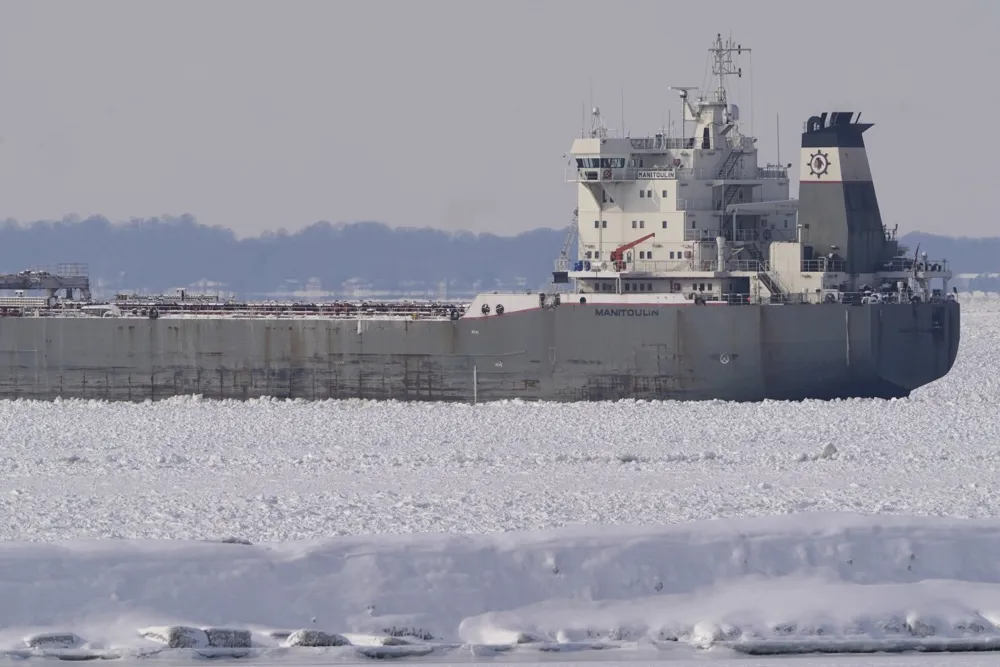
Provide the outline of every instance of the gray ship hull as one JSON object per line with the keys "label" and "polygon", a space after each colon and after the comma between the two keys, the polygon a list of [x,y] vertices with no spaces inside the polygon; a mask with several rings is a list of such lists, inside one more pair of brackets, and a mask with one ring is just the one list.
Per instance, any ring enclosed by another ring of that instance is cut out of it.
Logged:
{"label": "gray ship hull", "polygon": [[737,400],[873,397],[900,397],[947,374],[956,359],[960,334],[959,304],[945,304],[678,306],[623,308],[573,304],[491,317],[443,321],[392,319],[237,319],[13,317],[0,319],[0,398],[52,399],[56,397],[135,401],[198,394],[211,398],[381,399],[472,402],[505,399],[584,401],[623,399]]}

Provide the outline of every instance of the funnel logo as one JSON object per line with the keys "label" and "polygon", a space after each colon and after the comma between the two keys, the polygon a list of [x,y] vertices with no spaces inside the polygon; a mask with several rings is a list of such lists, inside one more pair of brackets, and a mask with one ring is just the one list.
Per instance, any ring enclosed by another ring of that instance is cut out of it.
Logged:
{"label": "funnel logo", "polygon": [[811,175],[812,175],[818,178],[826,174],[830,165],[827,154],[820,151],[810,155],[809,167]]}

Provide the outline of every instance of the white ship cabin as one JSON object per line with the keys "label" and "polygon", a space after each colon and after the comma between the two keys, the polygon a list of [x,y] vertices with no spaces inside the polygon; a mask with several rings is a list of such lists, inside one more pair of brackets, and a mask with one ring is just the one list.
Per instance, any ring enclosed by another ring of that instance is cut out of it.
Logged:
{"label": "white ship cabin", "polygon": [[[861,207],[873,212],[879,246],[853,238],[843,218],[843,195],[838,202],[829,188],[812,199],[789,200],[789,164],[760,164],[756,139],[741,132],[739,107],[727,100],[725,77],[743,73],[732,64],[734,55],[750,50],[718,38],[710,50],[718,89],[693,99],[688,87],[678,87],[683,116],[679,137],[665,130],[644,137],[611,136],[597,107],[592,110],[591,129],[572,143],[566,180],[578,184],[576,258],[554,273],[555,282],[571,282],[579,294],[628,295],[622,301],[642,304],[644,294],[659,302],[665,293],[698,303],[805,302],[842,301],[842,294],[880,290],[880,280],[894,285],[913,276],[914,257],[904,266],[886,266],[896,258],[895,232],[886,232],[874,201]],[[837,153],[836,133],[824,135],[834,122],[819,128],[815,141],[833,141],[833,153],[824,149],[832,163]],[[807,151],[804,134],[802,169],[809,173],[812,152]],[[946,265],[926,262],[938,272],[929,275],[948,278]],[[868,167],[862,142],[856,161]],[[884,276],[860,262],[894,271]],[[850,137],[859,139],[866,126],[857,126]],[[835,122],[842,124],[854,118],[850,113]]]}
{"label": "white ship cabin", "polygon": [[593,109],[590,135],[573,140],[569,181],[578,183],[578,255],[568,274],[580,293],[679,293],[692,300],[718,301],[731,295],[750,295],[752,278],[757,277],[765,260],[764,247],[774,240],[796,240],[796,202],[789,200],[789,165],[759,165],[756,139],[741,133],[739,107],[728,102],[723,77],[740,72],[732,67],[732,53],[747,50],[718,40],[713,50],[715,75],[720,79],[716,92],[690,101],[687,88],[679,88],[683,117],[681,137],[662,131],[646,137],[610,137],[598,108]]}

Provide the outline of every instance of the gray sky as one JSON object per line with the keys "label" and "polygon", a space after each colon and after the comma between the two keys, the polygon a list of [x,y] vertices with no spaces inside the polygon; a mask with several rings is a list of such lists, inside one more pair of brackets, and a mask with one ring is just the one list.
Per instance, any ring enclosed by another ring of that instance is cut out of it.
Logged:
{"label": "gray sky", "polygon": [[996,0],[823,2],[744,0],[738,2],[457,0],[453,2],[349,0],[92,0],[82,1],[0,0],[0,218],[34,219],[96,214],[115,219],[190,213],[206,224],[227,226],[246,236],[281,227],[293,231],[316,221],[378,220],[391,224],[512,234],[539,226],[560,227],[568,222],[575,200],[574,187],[563,182],[566,151],[580,130],[582,106],[591,89],[613,128],[621,124],[621,86],[625,86],[625,124],[634,136],[655,129],[678,100],[667,86],[706,84],[707,49],[718,31],[754,48],[737,95],[745,121],[753,113],[763,161],[775,161],[776,114],[781,114],[781,161],[797,163],[802,120],[824,110],[859,110],[875,126],[866,137],[884,218],[902,230],[995,236],[995,207],[989,206],[999,173],[991,122],[999,106],[997,41],[1000,5]]}

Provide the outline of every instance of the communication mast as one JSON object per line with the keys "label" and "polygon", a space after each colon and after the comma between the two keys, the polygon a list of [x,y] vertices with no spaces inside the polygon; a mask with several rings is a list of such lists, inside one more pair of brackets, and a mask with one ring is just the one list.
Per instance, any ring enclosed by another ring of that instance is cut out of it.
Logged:
{"label": "communication mast", "polygon": [[713,63],[712,74],[718,77],[718,85],[716,96],[718,102],[726,103],[725,77],[734,75],[742,79],[742,69],[733,63],[733,54],[740,55],[744,52],[751,53],[751,48],[743,49],[741,45],[734,42],[731,38],[723,42],[720,33],[718,33],[715,43],[709,50],[713,57]]}

